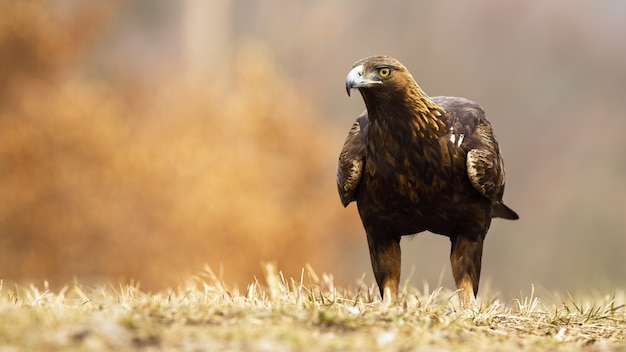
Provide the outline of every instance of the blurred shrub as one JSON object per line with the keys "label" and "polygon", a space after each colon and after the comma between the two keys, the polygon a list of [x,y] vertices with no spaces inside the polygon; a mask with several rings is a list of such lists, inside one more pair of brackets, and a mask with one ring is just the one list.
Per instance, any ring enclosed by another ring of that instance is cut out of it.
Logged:
{"label": "blurred shrub", "polygon": [[274,261],[296,274],[307,261],[324,271],[332,267],[332,239],[346,232],[334,186],[334,161],[339,147],[329,142],[332,136],[317,117],[316,112],[262,52],[243,45],[226,76],[228,84],[206,88],[180,81],[175,74],[165,74],[144,85],[113,79],[105,85],[76,69],[90,37],[103,27],[111,11],[104,11],[97,5],[85,5],[76,11],[75,20],[58,23],[33,2],[0,3],[0,78],[4,85],[0,100],[0,278],[13,281],[46,279],[62,284],[75,277],[82,281],[139,279],[146,288],[161,288],[200,270],[205,262],[216,269],[223,265],[226,282],[247,283],[261,270],[261,261]]}

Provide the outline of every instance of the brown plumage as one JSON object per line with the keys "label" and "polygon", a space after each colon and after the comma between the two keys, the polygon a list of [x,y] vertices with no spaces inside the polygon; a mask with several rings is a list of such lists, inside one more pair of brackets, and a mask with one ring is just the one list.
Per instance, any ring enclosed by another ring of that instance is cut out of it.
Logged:
{"label": "brown plumage", "polygon": [[343,206],[355,200],[366,232],[374,274],[383,298],[393,298],[397,293],[400,276],[400,237],[428,231],[449,237],[451,241],[450,259],[454,278],[463,304],[471,303],[477,293],[480,276],[483,242],[493,217],[517,219],[519,215],[502,203],[505,180],[503,163],[498,144],[483,110],[478,104],[463,98],[451,97],[429,97],[422,91],[406,68],[395,59],[387,56],[375,56],[356,61],[346,80],[348,95],[353,87],[360,91],[367,110],[357,118],[347,137],[339,158],[337,173],[338,189]]}

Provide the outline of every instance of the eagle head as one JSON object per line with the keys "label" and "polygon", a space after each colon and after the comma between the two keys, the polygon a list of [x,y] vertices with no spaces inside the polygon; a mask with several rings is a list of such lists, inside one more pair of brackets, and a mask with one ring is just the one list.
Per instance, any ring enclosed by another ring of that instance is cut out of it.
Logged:
{"label": "eagle head", "polygon": [[362,93],[366,89],[373,89],[385,87],[387,90],[391,89],[395,86],[399,89],[404,89],[407,83],[414,82],[412,77],[406,68],[397,60],[388,56],[372,56],[360,60],[354,63],[352,69],[348,74],[346,80],[346,91],[349,96],[352,88],[359,89]]}

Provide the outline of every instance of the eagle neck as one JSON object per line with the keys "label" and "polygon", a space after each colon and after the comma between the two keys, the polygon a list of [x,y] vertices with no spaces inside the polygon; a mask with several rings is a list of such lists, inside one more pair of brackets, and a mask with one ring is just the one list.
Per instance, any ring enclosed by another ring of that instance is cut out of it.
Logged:
{"label": "eagle neck", "polygon": [[413,137],[426,138],[437,138],[443,134],[448,133],[445,129],[446,124],[445,119],[446,117],[444,109],[431,100],[421,89],[415,82],[406,86],[403,94],[363,94],[364,101],[372,124],[380,128],[383,135],[393,135],[397,133],[406,135],[406,131],[410,131]]}

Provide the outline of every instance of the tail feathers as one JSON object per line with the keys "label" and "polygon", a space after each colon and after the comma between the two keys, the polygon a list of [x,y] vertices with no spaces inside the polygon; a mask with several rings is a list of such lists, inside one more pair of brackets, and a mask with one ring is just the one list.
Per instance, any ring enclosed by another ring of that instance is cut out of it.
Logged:
{"label": "tail feathers", "polygon": [[500,218],[512,220],[516,220],[520,218],[519,217],[517,213],[513,210],[501,202],[497,203],[492,206],[492,218]]}

